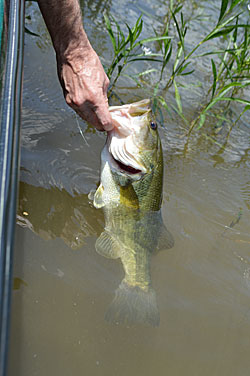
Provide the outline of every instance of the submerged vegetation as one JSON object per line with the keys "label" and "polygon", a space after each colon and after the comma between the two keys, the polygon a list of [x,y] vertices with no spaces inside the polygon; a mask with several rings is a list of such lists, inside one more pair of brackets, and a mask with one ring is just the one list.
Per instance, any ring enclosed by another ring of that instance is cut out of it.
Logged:
{"label": "submerged vegetation", "polygon": [[[176,1],[170,0],[168,13],[163,28],[160,32],[154,29],[152,31],[152,36],[145,39],[139,39],[143,29],[143,20],[141,15],[132,28],[126,23],[126,33],[113,16],[104,15],[106,27],[113,46],[113,58],[110,65],[107,69],[107,74],[111,82],[110,96],[115,93],[115,86],[119,78],[123,75],[130,77],[151,96],[154,110],[158,116],[162,119],[162,109],[167,110],[170,114],[173,110],[180,116],[185,125],[186,133],[190,134],[193,130],[202,128],[209,115],[215,117],[214,128],[218,130],[227,119],[232,104],[236,102],[241,106],[240,114],[231,122],[230,129],[236,124],[242,115],[250,109],[250,101],[245,98],[245,88],[250,85],[250,26],[248,22],[249,14],[249,8],[244,0],[221,0],[220,10],[217,23],[211,29],[198,43],[190,48],[190,40],[187,45],[189,26],[189,20],[184,18],[183,7],[183,1]],[[195,60],[210,58],[211,72],[211,81],[206,93],[204,102],[199,104],[199,110],[195,113],[191,123],[187,120],[183,106],[180,90],[190,90],[191,84],[184,82],[186,76],[195,77]],[[135,61],[145,61],[142,66],[147,68],[134,75],[125,74],[127,68]],[[175,96],[175,104],[167,105],[166,94],[170,88],[173,88]],[[219,39],[217,44],[221,47],[215,50],[209,41]],[[154,75],[154,85],[149,81]],[[223,102],[218,111],[217,104]]]}

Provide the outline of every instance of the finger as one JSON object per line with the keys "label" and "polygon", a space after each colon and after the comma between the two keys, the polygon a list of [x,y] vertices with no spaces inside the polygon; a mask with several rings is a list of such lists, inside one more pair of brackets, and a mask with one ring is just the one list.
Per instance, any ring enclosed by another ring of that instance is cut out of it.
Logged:
{"label": "finger", "polygon": [[71,96],[68,94],[66,94],[65,99],[67,104],[76,111],[79,116],[100,131],[108,131],[112,130],[114,126],[113,127],[111,116],[108,109],[108,102],[107,97],[103,104],[98,106],[97,107],[92,104],[88,103],[89,104],[86,103],[80,106],[76,105],[72,100]]}
{"label": "finger", "polygon": [[99,123],[104,130],[107,131],[111,131],[114,127],[112,123],[112,119],[108,109],[106,102],[105,104],[101,105],[96,108],[95,113]]}
{"label": "finger", "polygon": [[91,109],[86,111],[86,109],[84,112],[80,111],[79,110],[74,108],[78,115],[85,121],[95,128],[100,131],[104,131],[105,130],[101,124],[94,111],[92,110]]}

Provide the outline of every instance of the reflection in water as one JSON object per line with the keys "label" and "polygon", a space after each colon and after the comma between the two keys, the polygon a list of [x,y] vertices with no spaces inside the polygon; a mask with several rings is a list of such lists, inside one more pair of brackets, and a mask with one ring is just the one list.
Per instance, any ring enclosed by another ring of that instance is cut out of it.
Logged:
{"label": "reflection in water", "polygon": [[247,181],[241,188],[241,193],[246,205],[248,208],[249,210],[250,208],[250,181]]}
{"label": "reflection in water", "polygon": [[96,20],[96,19],[99,14],[103,14],[104,11],[108,12],[111,6],[111,0],[104,0],[106,1],[101,0],[95,1],[91,0],[85,1],[80,0],[81,7],[83,11],[83,14],[85,14],[85,8],[88,12],[88,18],[91,19]]}
{"label": "reflection in water", "polygon": [[125,274],[123,279],[115,293],[114,299],[107,311],[105,317],[107,321],[118,324],[136,324],[140,323],[158,326],[160,322],[160,316],[157,302],[156,293],[152,286],[150,271],[151,256],[155,251],[168,249],[173,247],[173,238],[163,224],[160,211],[144,213],[138,209],[118,208],[114,206],[111,210],[113,212],[108,214],[106,209],[106,223],[105,230],[98,239],[96,243],[96,248],[97,252],[105,257],[115,259],[120,257]]}
{"label": "reflection in water", "polygon": [[[107,312],[106,318],[109,319],[114,316],[111,321],[142,322],[148,323],[154,326],[159,325],[159,315],[155,292],[151,286],[150,267],[150,260],[154,249],[160,250],[173,247],[173,237],[163,225],[160,212],[151,212],[141,215],[137,209],[125,208],[125,211],[121,217],[121,208],[112,210],[112,215],[113,230],[120,233],[120,238],[125,228],[129,233],[130,241],[137,242],[136,247],[130,248],[121,243],[121,238],[117,244],[113,238],[107,236],[107,231],[101,233],[104,227],[104,223],[102,211],[96,210],[90,202],[87,194],[76,194],[72,196],[65,190],[60,190],[56,187],[48,189],[31,185],[25,182],[20,182],[19,189],[19,201],[17,217],[17,224],[24,228],[28,228],[45,240],[60,238],[72,249],[77,249],[83,246],[87,237],[94,235],[99,237],[96,244],[96,251],[103,256],[110,258],[120,258],[124,269],[125,276],[115,294],[115,298]],[[23,286],[27,286],[27,283],[17,276],[14,280],[14,290],[18,290]],[[123,308],[128,314],[128,306],[131,311],[128,318],[124,316]],[[133,285],[134,289],[128,288],[129,285]],[[134,232],[137,238],[133,239]],[[127,236],[126,245],[129,238]]]}
{"label": "reflection in water", "polygon": [[73,249],[81,247],[84,243],[84,239],[89,236],[98,234],[98,230],[103,229],[103,222],[102,213],[98,212],[90,203],[86,194],[77,194],[73,197],[65,190],[60,190],[55,187],[50,189],[46,189],[41,187],[36,187],[20,181],[19,192],[19,202],[17,223],[23,227],[27,227],[37,234],[45,240],[54,239],[57,237],[61,238],[67,245]]}

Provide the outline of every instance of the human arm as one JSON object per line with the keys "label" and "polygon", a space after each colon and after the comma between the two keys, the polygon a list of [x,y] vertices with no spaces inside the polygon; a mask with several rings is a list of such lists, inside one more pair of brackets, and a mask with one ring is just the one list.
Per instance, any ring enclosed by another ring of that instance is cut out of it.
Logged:
{"label": "human arm", "polygon": [[38,0],[39,6],[51,37],[54,48],[56,53],[58,74],[67,104],[73,108],[82,118],[99,130],[111,130],[113,127],[110,115],[108,109],[107,91],[109,82],[98,56],[92,47],[83,28],[81,11],[78,0]]}

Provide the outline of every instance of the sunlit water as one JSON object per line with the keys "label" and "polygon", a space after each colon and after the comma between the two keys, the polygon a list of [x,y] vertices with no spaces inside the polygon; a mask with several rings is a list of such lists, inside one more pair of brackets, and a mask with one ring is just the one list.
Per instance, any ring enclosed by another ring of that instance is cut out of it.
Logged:
{"label": "sunlit water", "polygon": [[[163,214],[164,221],[175,238],[175,248],[159,253],[152,258],[152,279],[160,311],[160,325],[156,328],[141,326],[126,327],[108,324],[104,319],[105,313],[124,274],[120,260],[107,260],[95,252],[95,241],[104,228],[103,212],[94,208],[88,197],[89,191],[95,188],[99,180],[100,152],[105,141],[105,135],[95,131],[79,120],[85,139],[80,134],[75,115],[65,105],[56,75],[54,54],[46,30],[35,5],[28,4],[27,13],[31,18],[30,29],[41,34],[41,39],[26,34],[23,105],[21,170],[18,215],[17,219],[9,370],[9,376],[54,375],[161,375],[244,376],[250,373],[250,224],[249,129],[243,120],[232,132],[224,151],[209,140],[203,131],[194,133],[189,140],[183,137],[183,124],[179,118],[166,115],[165,126],[161,131],[165,163]],[[85,10],[85,25],[94,46],[107,65],[111,48],[107,35],[103,30],[102,12],[105,7],[122,22],[134,23],[140,12],[134,2],[106,2],[88,1]],[[154,15],[155,19],[145,16],[145,36],[152,26],[160,27],[166,7],[161,0],[154,3],[145,0],[139,6]],[[195,94],[187,93],[185,99],[186,113],[192,115],[202,97],[202,88],[197,88]],[[142,90],[121,88],[116,89],[124,102],[142,99]],[[202,1],[197,4],[190,1],[187,11],[191,16],[197,5],[202,11],[204,4],[210,17],[216,17],[214,7]],[[196,65],[196,75],[205,86],[210,72],[201,62]],[[192,21],[193,42],[205,29],[205,21]],[[170,101],[175,101],[170,91],[166,98]]]}

